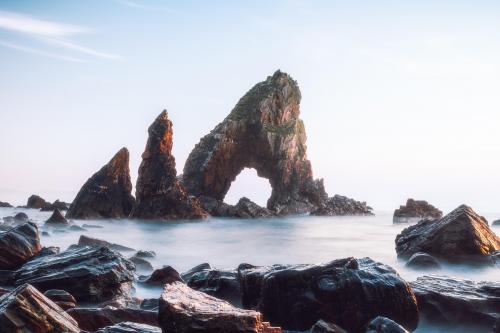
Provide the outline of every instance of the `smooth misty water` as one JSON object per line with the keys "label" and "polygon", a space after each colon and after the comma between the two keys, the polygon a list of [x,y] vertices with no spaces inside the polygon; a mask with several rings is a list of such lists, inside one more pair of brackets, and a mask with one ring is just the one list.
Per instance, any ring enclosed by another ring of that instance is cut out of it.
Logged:
{"label": "smooth misty water", "polygon": [[[50,236],[41,236],[42,246],[58,246],[63,250],[72,244],[77,243],[79,236],[83,234],[136,249],[156,251],[157,257],[150,260],[156,269],[164,265],[171,265],[181,273],[205,261],[218,268],[234,268],[243,262],[259,265],[327,262],[333,259],[351,256],[356,257],[369,257],[394,267],[405,280],[412,281],[424,273],[405,268],[404,263],[397,260],[394,245],[395,236],[409,224],[392,224],[392,214],[380,212],[375,216],[361,217],[313,217],[307,216],[267,219],[231,219],[211,218],[205,221],[153,222],[126,220],[98,220],[76,221],[77,225],[88,224],[99,225],[104,228],[82,231],[69,231],[65,233],[50,232]],[[484,268],[476,268],[465,266],[448,266],[433,274],[445,275],[474,280],[500,281],[500,269],[492,267]],[[0,217],[11,215],[22,211],[41,226],[51,213],[30,209],[0,208]],[[468,328],[432,327],[420,325],[418,332],[472,332]],[[147,289],[136,285],[136,292],[139,297],[159,297],[160,288]],[[484,216],[490,221],[500,218],[500,213]],[[494,225],[493,230],[500,235],[500,227]],[[123,252],[126,257],[131,256],[134,252]]]}

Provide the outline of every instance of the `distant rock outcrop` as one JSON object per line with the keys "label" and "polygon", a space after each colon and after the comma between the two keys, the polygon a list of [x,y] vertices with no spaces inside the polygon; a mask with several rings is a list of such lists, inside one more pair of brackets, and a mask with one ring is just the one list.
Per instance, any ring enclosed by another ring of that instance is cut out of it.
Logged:
{"label": "distant rock outcrop", "polygon": [[329,198],[317,209],[311,212],[311,215],[324,216],[332,216],[355,215],[373,215],[372,208],[365,203],[367,202],[360,202],[350,198],[343,196],[335,195]]}
{"label": "distant rock outcrop", "polygon": [[1,202],[0,200],[0,207],[4,208],[8,208],[13,207],[12,205],[7,202]]}
{"label": "distant rock outcrop", "polygon": [[128,217],[133,207],[135,200],[131,194],[132,184],[130,179],[129,162],[129,153],[126,148],[122,148],[109,162],[96,173],[83,185],[69,209],[66,215],[67,218],[80,219],[103,218],[121,218]]}
{"label": "distant rock outcrop", "polygon": [[486,220],[477,214],[468,206],[462,205],[441,219],[437,220],[424,220],[403,230],[396,238],[396,250],[399,257],[407,258],[418,252],[424,252],[435,257],[442,258],[452,261],[458,261],[469,258],[479,259],[482,255],[485,259],[495,251],[500,249],[500,238],[490,229]]}
{"label": "distant rock outcrop", "polygon": [[68,225],[69,223],[67,219],[63,216],[59,209],[56,208],[51,216],[45,223],[49,225]]}
{"label": "distant rock outcrop", "polygon": [[43,211],[52,211],[56,209],[58,209],[62,211],[68,210],[70,204],[67,203],[59,200],[58,198],[57,200],[52,203],[53,204],[48,203],[43,207],[40,209]]}
{"label": "distant rock outcrop", "polygon": [[27,203],[26,208],[39,209],[41,209],[51,203],[49,203],[38,195],[31,195],[28,199]]}
{"label": "distant rock outcrop", "polygon": [[132,212],[131,216],[135,218],[150,219],[194,219],[203,218],[207,216],[206,212],[195,197],[191,196],[177,178],[177,174],[175,166],[175,159],[171,153],[173,144],[173,134],[172,123],[168,118],[168,113],[164,110],[148,129],[149,137],[144,153],[142,155],[142,162],[139,171],[136,188],[136,204]]}
{"label": "distant rock outcrop", "polygon": [[423,219],[437,219],[442,218],[443,214],[442,211],[430,204],[426,201],[422,200],[415,200],[411,198],[407,200],[406,204],[395,210],[393,217],[393,223],[402,223],[415,221],[416,222]]}
{"label": "distant rock outcrop", "polygon": [[266,207],[278,214],[290,214],[311,212],[324,204],[327,197],[322,180],[314,180],[311,165],[306,153],[306,136],[304,124],[299,117],[301,96],[297,83],[288,74],[278,71],[264,81],[257,84],[246,94],[239,101],[229,115],[198,143],[190,154],[185,164],[182,179],[184,184],[191,194],[201,197],[207,197],[222,202],[236,176],[245,168],[254,168],[259,176],[269,179],[272,189],[272,193]]}

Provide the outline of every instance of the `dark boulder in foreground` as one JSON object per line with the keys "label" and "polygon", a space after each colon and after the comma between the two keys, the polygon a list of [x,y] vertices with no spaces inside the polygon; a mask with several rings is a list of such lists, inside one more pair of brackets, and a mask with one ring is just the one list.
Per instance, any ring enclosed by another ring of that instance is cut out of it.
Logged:
{"label": "dark boulder in foreground", "polygon": [[30,259],[40,252],[42,248],[40,242],[37,225],[33,223],[29,222],[24,224],[15,226],[10,228],[5,231],[0,231],[0,270],[8,270],[17,269]]}
{"label": "dark boulder in foreground", "polygon": [[59,209],[56,208],[51,216],[45,223],[49,225],[69,225],[69,223],[67,219],[63,216]]}
{"label": "dark boulder in foreground", "polygon": [[347,331],[332,323],[327,322],[323,320],[318,320],[314,325],[308,332],[309,333],[347,333]]}
{"label": "dark boulder in foreground", "polygon": [[109,162],[97,172],[83,185],[69,209],[66,215],[67,218],[80,219],[105,218],[121,218],[128,217],[133,207],[135,200],[131,194],[132,186],[129,167],[129,153],[126,148],[122,148]]}
{"label": "dark boulder in foreground", "polygon": [[22,285],[0,298],[0,328],[2,333],[17,333],[22,332],[45,333],[53,333],[57,332],[76,333],[81,332],[75,320],[56,304],[46,297],[31,285]]}
{"label": "dark boulder in foreground", "polygon": [[382,316],[379,316],[374,319],[368,323],[366,333],[410,333],[407,330],[397,323],[390,319]]}
{"label": "dark boulder in foreground", "polygon": [[441,219],[437,220],[424,220],[403,230],[396,238],[396,250],[399,257],[407,258],[418,252],[424,252],[433,256],[446,259],[452,261],[483,257],[487,256],[495,251],[500,249],[500,238],[490,229],[486,220],[477,214],[468,206],[462,205]]}
{"label": "dark boulder in foreground", "polygon": [[139,171],[136,188],[136,199],[137,201],[132,213],[132,217],[146,219],[194,219],[205,218],[207,214],[197,199],[191,196],[177,178],[177,173],[175,165],[175,159],[172,154],[173,138],[172,122],[168,119],[168,114],[165,109],[155,120],[148,130],[149,136],[144,153],[142,155],[142,162]]}
{"label": "dark boulder in foreground", "polygon": [[159,327],[149,325],[141,324],[130,322],[121,322],[121,323],[111,326],[106,327],[98,330],[94,333],[163,333]]}
{"label": "dark boulder in foreground", "polygon": [[12,205],[7,202],[1,202],[0,200],[0,207],[5,208],[9,208],[13,207]]}
{"label": "dark boulder in foreground", "polygon": [[279,265],[239,270],[242,290],[244,307],[257,309],[272,323],[288,330],[307,330],[319,319],[334,323],[350,332],[362,332],[367,322],[377,316],[385,316],[393,319],[410,330],[416,329],[418,321],[417,301],[409,285],[390,267],[367,258],[360,259],[346,258],[319,265],[297,265],[285,266]]}
{"label": "dark boulder in foreground", "polygon": [[494,326],[496,321],[500,318],[500,282],[477,282],[446,277],[430,276],[424,276],[411,283],[413,289],[417,298],[420,312],[427,321],[445,324],[478,326],[486,332],[491,331]]}
{"label": "dark boulder in foreground", "polygon": [[245,310],[234,307],[228,303],[206,294],[192,289],[180,282],[176,282],[166,285],[160,298],[159,307],[159,322],[160,326],[164,332],[189,333],[193,332],[222,333],[236,333],[240,332],[249,333],[280,333],[282,329],[270,327],[269,324],[262,322],[262,315],[258,312],[250,310]]}
{"label": "dark boulder in foreground", "polygon": [[178,281],[183,283],[183,280],[175,269],[170,266],[164,266],[160,269],[154,270],[152,274],[148,277],[146,277],[140,282],[150,285],[156,285],[161,286],[172,283]]}
{"label": "dark boulder in foreground", "polygon": [[417,252],[411,256],[406,265],[408,267],[416,269],[439,269],[441,266],[437,260],[437,259],[428,254],[421,252]]}
{"label": "dark boulder in foreground", "polygon": [[343,196],[339,195],[335,195],[327,199],[324,202],[319,208],[311,212],[311,215],[324,216],[333,216],[356,215],[373,215],[372,208],[365,203],[367,202],[362,202]]}
{"label": "dark boulder in foreground", "polygon": [[86,236],[87,235],[81,235],[79,239],[78,244],[80,246],[105,246],[111,249],[111,250],[120,251],[135,251],[134,249],[121,245],[112,243],[102,240]]}
{"label": "dark boulder in foreground", "polygon": [[393,217],[393,222],[395,223],[416,222],[423,219],[440,219],[443,215],[442,211],[427,202],[428,201],[420,200],[408,199],[405,205],[400,206],[399,208],[395,210]]}
{"label": "dark boulder in foreground", "polygon": [[158,325],[158,312],[139,309],[108,307],[102,308],[75,308],[68,310],[68,314],[76,320],[80,328],[89,331],[95,331],[102,328],[124,322],[132,322],[141,324]]}
{"label": "dark boulder in foreground", "polygon": [[36,258],[23,265],[15,274],[16,285],[30,283],[42,291],[53,289],[59,289],[67,291],[79,302],[101,302],[120,296],[126,291],[133,279],[134,265],[119,254],[106,247],[92,247],[72,246],[65,251],[58,254]]}

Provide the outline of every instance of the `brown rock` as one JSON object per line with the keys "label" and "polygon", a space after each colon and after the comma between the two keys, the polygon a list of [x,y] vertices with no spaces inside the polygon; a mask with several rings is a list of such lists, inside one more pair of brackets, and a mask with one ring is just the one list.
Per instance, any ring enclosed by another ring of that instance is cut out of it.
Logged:
{"label": "brown rock", "polygon": [[150,276],[146,278],[141,280],[141,282],[150,285],[157,285],[161,286],[172,283],[177,281],[182,282],[183,281],[179,274],[175,269],[170,266],[165,266],[160,269],[155,270]]}
{"label": "brown rock", "polygon": [[128,217],[135,201],[131,194],[132,184],[130,179],[129,162],[129,153],[126,148],[122,148],[112,159],[86,182],[80,190],[70,207],[66,215],[67,218],[80,219],[105,218],[121,218]]}
{"label": "brown rock", "polygon": [[124,322],[132,322],[141,324],[154,325],[158,325],[158,312],[139,309],[108,307],[102,308],[75,308],[68,310],[68,314],[76,320],[80,328],[89,331],[95,331],[102,328]]}
{"label": "brown rock", "polygon": [[26,208],[39,209],[41,209],[51,203],[49,203],[38,195],[31,195],[28,199],[27,203]]}
{"label": "brown rock", "polygon": [[407,258],[418,252],[423,252],[436,257],[453,261],[457,261],[465,259],[480,259],[480,257],[486,257],[490,260],[488,255],[500,249],[500,238],[490,229],[486,220],[482,217],[478,215],[468,206],[462,205],[441,219],[437,220],[424,220],[403,230],[396,238],[396,250],[399,257]]}
{"label": "brown rock", "polygon": [[59,209],[56,208],[51,216],[45,223],[51,225],[68,225],[69,223],[66,219],[62,214]]}
{"label": "brown rock", "polygon": [[257,311],[239,309],[226,302],[192,289],[180,282],[175,282],[166,285],[160,299],[159,308],[159,322],[160,326],[164,332],[189,333],[194,332],[219,333],[235,333],[239,332],[252,333],[280,333],[281,329],[269,326],[269,324],[262,322],[262,315]]}
{"label": "brown rock", "polygon": [[15,226],[3,232],[0,231],[0,270],[8,270],[17,269],[30,259],[40,252],[42,248],[40,242],[37,225],[33,223],[29,222],[24,224]]}
{"label": "brown rock", "polygon": [[144,153],[142,155],[142,161],[139,170],[136,188],[136,204],[131,215],[136,218],[147,219],[194,219],[203,218],[208,215],[200,205],[197,199],[189,195],[184,186],[180,183],[176,177],[175,159],[172,154],[173,136],[172,123],[168,118],[167,112],[163,111],[148,129],[149,137]]}
{"label": "brown rock", "polygon": [[13,333],[24,332],[43,333],[64,332],[71,333],[73,332],[78,333],[80,330],[75,320],[56,304],[46,297],[31,285],[22,285],[0,299],[0,327],[2,333]]}
{"label": "brown rock", "polygon": [[400,206],[400,208],[395,210],[393,218],[393,223],[399,223],[410,222],[415,221],[416,222],[423,219],[438,219],[442,218],[443,214],[440,210],[435,207],[427,202],[428,201],[408,199],[405,205]]}

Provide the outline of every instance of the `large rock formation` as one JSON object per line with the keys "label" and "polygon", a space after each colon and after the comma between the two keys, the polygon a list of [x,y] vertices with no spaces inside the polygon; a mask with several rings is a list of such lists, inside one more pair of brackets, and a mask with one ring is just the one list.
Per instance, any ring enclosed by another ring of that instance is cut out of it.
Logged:
{"label": "large rock formation", "polygon": [[391,267],[375,262],[369,258],[358,259],[346,258],[319,265],[298,265],[286,266],[278,265],[267,267],[239,269],[244,307],[258,310],[274,325],[280,326],[285,330],[302,331],[307,329],[320,319],[334,323],[350,332],[363,332],[367,322],[377,316],[383,316],[393,319],[409,330],[415,329],[418,322],[417,301],[409,285]]}
{"label": "large rock formation", "polygon": [[433,256],[446,259],[453,261],[471,258],[478,259],[482,256],[486,258],[495,251],[500,249],[500,238],[490,229],[486,220],[482,217],[478,215],[468,206],[462,205],[441,219],[439,220],[424,220],[403,230],[396,238],[396,251],[400,257],[407,258],[418,252],[424,252]]}
{"label": "large rock formation", "polygon": [[228,116],[197,144],[187,159],[182,177],[184,185],[193,194],[200,197],[204,203],[206,197],[222,202],[236,176],[245,168],[255,168],[259,176],[269,179],[272,189],[272,194],[268,201],[267,207],[279,214],[300,213],[310,212],[323,205],[327,197],[322,180],[313,180],[311,164],[306,155],[306,136],[304,124],[299,117],[301,94],[297,84],[288,74],[278,71],[264,81],[254,86],[246,95],[242,97]]}
{"label": "large rock formation", "polygon": [[66,214],[66,218],[82,219],[101,218],[123,218],[128,216],[132,209],[135,201],[131,194],[132,184],[130,179],[129,162],[129,153],[126,148],[122,148],[110,161],[90,178],[81,188]]}
{"label": "large rock formation", "polygon": [[405,205],[400,206],[399,208],[394,211],[393,220],[394,223],[402,223],[406,222],[419,221],[423,219],[437,219],[442,218],[443,214],[441,211],[426,201],[420,200],[408,199]]}
{"label": "large rock formation", "polygon": [[80,332],[77,322],[61,308],[41,293],[31,285],[22,285],[0,298],[0,331],[3,333],[16,333],[23,332],[50,333],[59,332],[76,333]]}
{"label": "large rock formation", "polygon": [[281,333],[280,328],[273,328],[262,321],[262,317],[260,313],[252,310],[244,310],[234,307],[228,303],[206,294],[192,289],[180,282],[175,282],[166,285],[159,302],[159,322],[160,326],[164,332],[186,333],[195,332],[220,333]]}
{"label": "large rock formation", "polygon": [[139,171],[136,188],[136,204],[131,215],[136,218],[149,219],[190,219],[205,218],[207,214],[196,198],[190,196],[184,187],[177,178],[177,174],[175,166],[175,159],[172,154],[173,136],[172,123],[168,118],[167,112],[163,111],[148,129],[149,137],[144,153],[142,155],[142,162]]}
{"label": "large rock formation", "polygon": [[7,230],[0,233],[0,270],[10,270],[18,268],[31,258],[40,252],[41,248],[37,224],[29,222],[24,224],[15,226]]}
{"label": "large rock formation", "polygon": [[33,285],[42,291],[46,291],[50,289],[59,289],[67,291],[79,302],[102,302],[121,296],[128,288],[133,280],[133,274],[134,268],[133,264],[108,248],[104,247],[72,246],[65,251],[58,254],[38,257],[26,263],[16,272],[14,277],[16,285],[28,283]]}
{"label": "large rock formation", "polygon": [[500,282],[477,282],[447,277],[431,276],[423,276],[410,283],[414,291],[418,301],[419,310],[425,319],[431,322],[443,324],[451,324],[455,326],[461,326],[465,325],[480,326],[470,332],[491,332],[493,327],[500,317]]}

